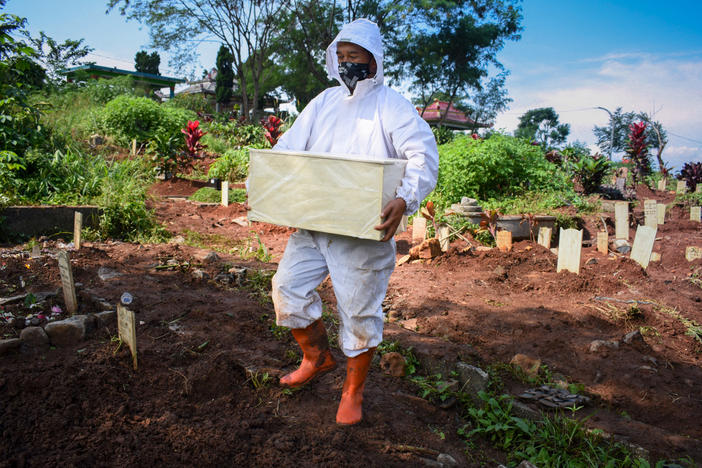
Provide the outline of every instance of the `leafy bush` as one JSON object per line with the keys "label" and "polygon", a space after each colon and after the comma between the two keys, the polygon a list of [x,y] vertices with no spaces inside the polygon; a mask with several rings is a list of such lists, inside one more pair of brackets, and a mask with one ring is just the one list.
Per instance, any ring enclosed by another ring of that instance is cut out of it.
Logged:
{"label": "leafy bush", "polygon": [[195,120],[195,114],[190,111],[176,107],[162,106],[147,98],[122,95],[107,103],[102,113],[102,120],[101,124],[105,132],[116,137],[118,141],[126,146],[134,139],[141,144],[147,143],[157,136],[168,139],[172,136],[180,134],[180,130],[191,120]]}
{"label": "leafy bush", "polygon": [[697,184],[702,183],[702,162],[687,162],[683,167],[680,173],[679,178],[680,180],[684,180],[688,189],[692,192],[696,191]]}
{"label": "leafy bush", "polygon": [[250,146],[261,148],[269,148],[270,144],[266,138],[264,128],[260,125],[256,125],[241,123],[235,120],[230,120],[224,123],[218,122],[210,122],[208,130],[212,136],[226,140],[230,147],[241,148],[239,147]]}
{"label": "leafy bush", "polygon": [[474,140],[466,136],[458,136],[451,142],[440,147],[439,175],[436,190],[447,203],[459,202],[462,196],[469,196],[482,200],[513,195],[529,190],[555,189],[559,190],[567,187],[567,180],[564,174],[545,159],[540,148],[506,135],[496,134],[485,140]]}
{"label": "leafy bush", "polygon": [[202,94],[180,94],[164,103],[165,106],[181,108],[197,113],[208,114],[214,114],[214,108],[211,102]]}
{"label": "leafy bush", "polygon": [[209,178],[217,178],[226,181],[232,182],[244,179],[248,175],[249,153],[247,148],[231,149],[226,151],[221,157],[214,161],[209,170],[208,175]]}
{"label": "leafy bush", "polygon": [[437,143],[437,145],[442,145],[453,141],[455,134],[451,129],[441,126],[443,127],[432,127],[431,129],[433,133]]}
{"label": "leafy bush", "polygon": [[591,156],[587,155],[582,155],[579,159],[570,165],[570,169],[575,177],[583,187],[585,194],[590,194],[596,192],[599,188],[603,179],[612,166],[608,159],[600,155]]}

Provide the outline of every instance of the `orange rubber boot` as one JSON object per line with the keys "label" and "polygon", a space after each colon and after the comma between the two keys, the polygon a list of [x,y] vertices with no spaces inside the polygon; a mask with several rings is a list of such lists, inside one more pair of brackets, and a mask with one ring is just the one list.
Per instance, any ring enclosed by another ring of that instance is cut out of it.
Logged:
{"label": "orange rubber boot", "polygon": [[336,420],[337,424],[346,425],[352,425],[361,421],[362,417],[362,408],[364,385],[375,349],[376,348],[372,348],[367,351],[355,357],[347,359],[347,375],[344,384],[340,404],[337,411]]}
{"label": "orange rubber boot", "polygon": [[321,318],[305,328],[291,330],[293,336],[303,351],[303,360],[298,369],[284,376],[280,380],[280,385],[293,388],[299,387],[307,383],[315,377],[319,375],[335,369],[337,365],[329,349],[328,337],[323,323]]}

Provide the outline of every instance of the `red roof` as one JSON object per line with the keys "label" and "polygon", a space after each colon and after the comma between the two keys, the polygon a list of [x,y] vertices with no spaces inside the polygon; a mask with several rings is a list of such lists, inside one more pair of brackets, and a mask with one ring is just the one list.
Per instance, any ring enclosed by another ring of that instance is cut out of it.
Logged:
{"label": "red roof", "polygon": [[[424,120],[431,124],[434,123],[439,123],[444,115],[445,113],[447,115],[442,124],[451,127],[469,128],[477,123],[470,118],[466,116],[464,112],[454,107],[452,103],[449,107],[448,102],[436,100],[426,108],[422,115],[422,110],[419,106],[417,110]],[[487,127],[491,125],[480,124],[476,125],[480,127]]]}

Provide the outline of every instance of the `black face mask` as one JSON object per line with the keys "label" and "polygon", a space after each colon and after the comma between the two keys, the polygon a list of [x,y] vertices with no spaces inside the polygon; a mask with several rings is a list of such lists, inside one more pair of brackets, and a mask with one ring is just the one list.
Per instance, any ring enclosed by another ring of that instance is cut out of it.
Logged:
{"label": "black face mask", "polygon": [[338,69],[341,79],[352,91],[355,89],[357,82],[366,79],[370,74],[369,63],[340,62]]}

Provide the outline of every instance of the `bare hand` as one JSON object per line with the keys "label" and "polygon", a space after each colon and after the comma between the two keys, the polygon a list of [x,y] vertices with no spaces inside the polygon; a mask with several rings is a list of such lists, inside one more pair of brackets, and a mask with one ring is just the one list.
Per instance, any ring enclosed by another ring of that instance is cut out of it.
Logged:
{"label": "bare hand", "polygon": [[385,242],[390,240],[394,236],[398,226],[401,221],[406,209],[406,202],[401,198],[396,198],[387,204],[381,214],[381,218],[384,218],[384,222],[381,224],[374,227],[374,229],[381,231],[385,230],[385,236],[381,241]]}

